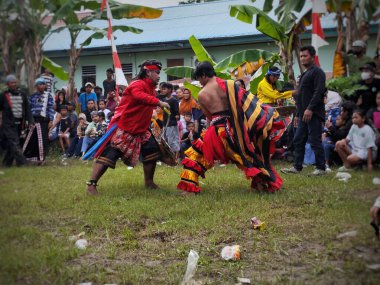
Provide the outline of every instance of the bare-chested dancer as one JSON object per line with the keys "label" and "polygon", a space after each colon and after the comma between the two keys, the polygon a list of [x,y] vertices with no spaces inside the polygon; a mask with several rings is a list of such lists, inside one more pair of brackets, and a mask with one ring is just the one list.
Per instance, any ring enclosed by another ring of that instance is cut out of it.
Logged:
{"label": "bare-chested dancer", "polygon": [[271,106],[260,103],[255,96],[234,84],[232,80],[225,81],[217,77],[212,65],[208,62],[202,62],[197,65],[194,76],[203,87],[198,96],[200,105],[210,124],[206,132],[185,152],[186,156],[182,163],[184,168],[181,174],[181,180],[177,188],[186,192],[199,193],[201,189],[198,180],[199,175],[204,177],[204,173],[213,166],[215,160],[223,163],[232,162],[245,172],[247,178],[251,180],[251,188],[273,192],[280,189],[282,181],[270,164],[270,149],[274,143],[271,139],[282,125],[277,122],[278,115]]}

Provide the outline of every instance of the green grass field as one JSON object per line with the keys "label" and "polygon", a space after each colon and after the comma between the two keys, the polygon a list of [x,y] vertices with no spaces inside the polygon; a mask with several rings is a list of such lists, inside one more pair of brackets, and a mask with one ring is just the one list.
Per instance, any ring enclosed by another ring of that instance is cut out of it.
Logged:
{"label": "green grass field", "polygon": [[[312,169],[305,169],[302,175],[282,175],[284,182],[283,190],[277,194],[249,193],[249,182],[233,164],[223,168],[218,166],[206,173],[203,194],[195,196],[179,196],[176,187],[181,167],[157,166],[156,181],[161,187],[158,191],[143,188],[143,178],[141,165],[130,171],[120,163],[116,170],[109,170],[100,182],[99,190],[102,194],[94,198],[85,194],[85,182],[89,177],[92,163],[87,164],[76,160],[67,160],[68,166],[61,165],[60,159],[51,159],[45,167],[32,167],[1,169],[0,182],[0,284],[78,284],[82,282],[126,284],[179,284],[186,270],[187,256],[192,248],[201,255],[194,279],[201,284],[237,284],[237,277],[251,278],[251,284],[377,284],[380,279],[380,270],[368,269],[368,265],[380,263],[380,241],[376,240],[372,229],[369,225],[369,210],[380,191],[380,187],[372,184],[372,178],[380,175],[379,170],[372,173],[357,171],[347,184],[336,180],[335,172],[323,177],[306,177]],[[241,245],[241,261],[223,261],[219,253],[225,245]],[[90,243],[85,250],[76,249],[70,236],[85,232],[84,238]],[[250,226],[250,219],[255,216],[266,223],[266,229],[262,231],[253,230]],[[358,231],[356,236],[337,239],[337,235],[350,231]]]}

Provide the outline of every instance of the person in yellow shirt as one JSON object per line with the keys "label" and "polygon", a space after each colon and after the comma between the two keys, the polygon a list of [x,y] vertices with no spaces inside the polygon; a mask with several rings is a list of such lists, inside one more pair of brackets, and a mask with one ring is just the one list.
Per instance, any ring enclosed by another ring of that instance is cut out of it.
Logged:
{"label": "person in yellow shirt", "polygon": [[276,87],[276,82],[279,78],[281,71],[279,68],[275,67],[271,67],[268,71],[264,79],[259,83],[257,91],[257,96],[261,102],[268,104],[276,104],[276,100],[280,99],[284,99],[291,98],[294,93],[297,91],[294,90],[286,91],[282,93],[277,90]]}

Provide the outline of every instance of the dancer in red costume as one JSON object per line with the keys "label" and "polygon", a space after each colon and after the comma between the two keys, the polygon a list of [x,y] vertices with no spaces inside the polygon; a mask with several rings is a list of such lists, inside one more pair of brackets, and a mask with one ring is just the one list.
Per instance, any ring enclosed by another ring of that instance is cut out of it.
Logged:
{"label": "dancer in red costume", "polygon": [[110,127],[117,124],[117,128],[110,138],[110,143],[96,156],[98,157],[93,167],[91,178],[87,183],[87,193],[94,195],[98,193],[96,188],[98,180],[107,171],[108,167],[115,168],[116,161],[121,158],[124,163],[129,166],[135,166],[138,160],[141,151],[143,159],[143,165],[145,185],[150,188],[156,188],[158,187],[153,181],[154,174],[157,160],[161,159],[157,143],[153,137],[149,128],[153,111],[158,105],[162,108],[169,108],[168,104],[157,99],[155,90],[160,78],[161,63],[155,60],[147,60],[142,65],[136,80],[131,83],[124,91],[122,99],[110,124]]}
{"label": "dancer in red costume", "polygon": [[213,68],[209,62],[202,62],[197,65],[194,76],[200,82],[203,87],[198,97],[201,108],[210,122],[210,126],[204,134],[185,152],[186,156],[182,163],[184,168],[181,174],[181,180],[177,186],[178,189],[188,192],[199,193],[201,189],[199,185],[198,176],[204,177],[205,172],[213,166],[215,160],[225,163],[232,162],[245,172],[246,177],[251,180],[251,188],[275,192],[281,188],[282,180],[270,164],[270,155],[274,150],[274,143],[281,135],[285,126],[284,122],[279,118],[279,114],[270,105],[262,104],[255,96],[234,84],[232,80],[225,81],[217,77]]}

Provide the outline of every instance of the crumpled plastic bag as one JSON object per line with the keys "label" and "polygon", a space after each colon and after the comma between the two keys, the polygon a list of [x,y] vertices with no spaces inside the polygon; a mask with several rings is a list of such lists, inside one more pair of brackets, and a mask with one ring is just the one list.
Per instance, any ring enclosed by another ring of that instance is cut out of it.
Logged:
{"label": "crumpled plastic bag", "polygon": [[192,250],[191,249],[188,256],[188,260],[187,269],[183,279],[180,285],[194,285],[199,284],[193,278],[195,274],[199,257],[198,253],[196,251]]}
{"label": "crumpled plastic bag", "polygon": [[238,245],[233,245],[231,246],[226,246],[222,249],[221,254],[222,258],[226,260],[240,260],[240,246]]}

